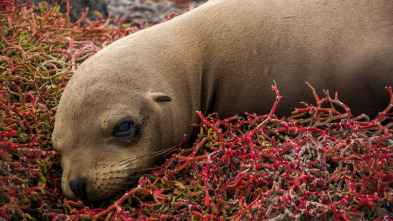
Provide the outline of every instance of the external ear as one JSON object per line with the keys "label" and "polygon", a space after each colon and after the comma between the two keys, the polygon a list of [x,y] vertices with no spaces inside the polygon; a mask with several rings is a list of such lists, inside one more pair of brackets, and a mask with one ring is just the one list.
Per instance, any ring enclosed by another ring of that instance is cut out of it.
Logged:
{"label": "external ear", "polygon": [[151,96],[153,100],[157,101],[158,102],[168,102],[172,100],[170,97],[161,93],[150,93]]}
{"label": "external ear", "polygon": [[168,102],[172,100],[169,96],[164,95],[164,96],[157,98],[156,101],[159,102],[163,101]]}

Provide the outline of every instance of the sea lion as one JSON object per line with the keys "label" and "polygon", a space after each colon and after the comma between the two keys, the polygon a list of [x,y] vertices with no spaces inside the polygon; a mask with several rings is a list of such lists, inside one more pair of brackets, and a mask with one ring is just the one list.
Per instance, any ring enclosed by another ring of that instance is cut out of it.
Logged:
{"label": "sea lion", "polygon": [[276,96],[270,86],[276,81],[283,96],[278,106],[277,115],[289,115],[301,101],[313,102],[313,95],[303,82],[309,82],[320,91],[324,89],[339,93],[339,98],[351,108],[355,116],[363,112],[374,117],[389,104],[389,96],[384,86],[393,85],[393,1],[389,0],[238,0],[210,0],[205,4],[172,20],[125,37],[104,48],[81,65],[66,87],[57,110],[53,138],[54,148],[61,153],[63,170],[62,187],[65,195],[72,199],[97,201],[110,197],[130,181],[136,170],[150,167],[155,161],[151,158],[142,157],[178,144],[184,134],[192,135],[196,128],[190,125],[198,121],[197,109],[205,114],[216,112],[223,118],[246,112],[262,114],[268,113]]}

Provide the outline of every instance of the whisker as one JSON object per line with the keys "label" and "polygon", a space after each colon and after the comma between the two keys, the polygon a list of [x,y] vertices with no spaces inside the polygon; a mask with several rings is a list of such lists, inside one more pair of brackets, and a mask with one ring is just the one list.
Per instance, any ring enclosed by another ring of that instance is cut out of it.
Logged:
{"label": "whisker", "polygon": [[127,187],[129,188],[125,187],[120,187],[118,188],[107,188],[105,189],[112,190],[130,190],[133,188]]}
{"label": "whisker", "polygon": [[124,165],[135,161],[146,157],[153,157],[161,155],[167,152],[173,148],[166,148],[166,149],[158,151],[158,152],[151,154],[138,157],[135,157],[131,159],[126,159],[118,162],[110,166],[111,167],[113,167],[117,165],[122,166]]}
{"label": "whisker", "polygon": [[126,173],[131,172],[136,172],[143,171],[152,170],[160,168],[160,166],[155,166],[157,167],[142,168],[135,168],[125,169],[119,170],[117,171],[123,173],[128,172]]}
{"label": "whisker", "polygon": [[136,160],[144,158],[152,158],[163,154],[169,151],[171,149],[169,148],[162,150],[152,154],[146,155],[136,158],[130,159],[130,160],[123,163],[118,166],[125,166],[123,165],[128,164],[134,162]]}
{"label": "whisker", "polygon": [[128,185],[137,184],[137,182],[126,182],[122,183],[109,183],[106,185]]}
{"label": "whisker", "polygon": [[120,163],[126,162],[126,163],[130,161],[134,161],[142,158],[146,156],[142,156],[140,157],[136,157],[129,159],[125,159],[114,164],[109,167],[113,167],[119,164],[120,164],[122,165],[120,166],[125,165]]}
{"label": "whisker", "polygon": [[121,176],[119,177],[115,177],[111,178],[111,180],[114,179],[130,179],[135,178],[139,178],[142,176]]}
{"label": "whisker", "polygon": [[115,173],[123,173],[136,172],[143,171],[152,170],[160,168],[160,166],[155,166],[157,167],[147,167],[131,168],[118,170],[107,172],[106,171],[103,175]]}
{"label": "whisker", "polygon": [[126,176],[122,177],[115,177],[112,179],[127,179],[140,178],[140,176]]}
{"label": "whisker", "polygon": [[142,176],[124,176],[122,177],[115,177],[111,179],[130,179],[139,178]]}

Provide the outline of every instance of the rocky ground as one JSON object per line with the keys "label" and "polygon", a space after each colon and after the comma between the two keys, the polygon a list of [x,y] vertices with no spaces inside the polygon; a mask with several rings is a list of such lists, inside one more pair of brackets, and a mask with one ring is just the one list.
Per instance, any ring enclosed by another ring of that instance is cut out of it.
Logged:
{"label": "rocky ground", "polygon": [[108,4],[107,6],[109,14],[112,16],[125,19],[125,22],[138,23],[134,20],[144,23],[154,24],[166,19],[169,15],[169,14],[173,12],[177,13],[187,11],[195,8],[207,1],[208,0],[171,0],[173,1],[165,0],[107,0]]}
{"label": "rocky ground", "polygon": [[[116,18],[124,19],[124,23],[130,23],[137,26],[141,23],[151,25],[165,20],[172,12],[177,13],[188,11],[197,7],[208,0],[73,0],[68,2],[71,8],[69,15],[71,21],[74,22],[78,21],[86,7],[90,9],[86,17],[91,20],[96,20],[97,18],[94,12],[99,12],[102,18],[106,19],[109,15]],[[18,4],[23,4],[29,2],[39,8],[39,3],[42,1],[46,1],[49,7],[52,4],[53,0],[17,0]],[[55,3],[60,6],[60,12],[65,13],[67,12],[67,0],[54,0]],[[38,8],[36,12],[40,12]],[[86,24],[83,21],[82,24]]]}

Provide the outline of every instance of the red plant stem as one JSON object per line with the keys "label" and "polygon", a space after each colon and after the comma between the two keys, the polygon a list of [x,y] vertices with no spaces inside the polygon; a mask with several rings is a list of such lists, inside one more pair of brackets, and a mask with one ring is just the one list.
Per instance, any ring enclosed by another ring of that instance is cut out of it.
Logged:
{"label": "red plant stem", "polygon": [[204,123],[213,129],[217,134],[218,135],[221,148],[225,148],[224,141],[224,140],[221,129],[218,128],[214,125],[208,121],[207,121],[203,115],[200,111],[197,111],[197,113],[200,118],[203,122]]}

